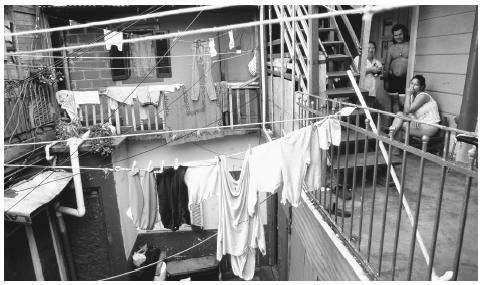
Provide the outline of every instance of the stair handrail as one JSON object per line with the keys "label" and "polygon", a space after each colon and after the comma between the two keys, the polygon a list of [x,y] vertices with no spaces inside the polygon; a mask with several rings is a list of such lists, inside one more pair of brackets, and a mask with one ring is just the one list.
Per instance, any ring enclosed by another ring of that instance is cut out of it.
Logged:
{"label": "stair handrail", "polygon": [[[308,55],[308,47],[307,42],[303,36],[304,35],[300,32],[301,30],[297,23],[295,22],[290,26],[288,22],[286,22],[286,26],[289,33],[293,40],[292,33],[296,38],[297,34],[301,44],[304,48],[303,49],[306,55],[307,53]],[[305,76],[307,76],[307,67],[304,59],[300,49],[297,44],[296,46],[295,44],[295,50],[298,56],[298,61],[299,61],[304,72]],[[287,5],[285,11],[287,11],[289,16],[292,17],[296,16],[294,8],[290,9]],[[294,26],[292,25],[295,25],[295,29],[293,28]],[[303,15],[298,15],[301,16]]]}
{"label": "stair handrail", "polygon": [[[294,64],[294,67],[295,71],[299,76],[300,85],[304,93],[307,89],[306,84],[305,86],[304,78],[301,74],[300,69],[297,64]],[[290,41],[289,37],[284,37],[285,42],[287,46],[287,49],[292,60],[295,58],[293,54],[295,51],[293,47],[293,43],[291,42]],[[279,18],[283,17],[281,15],[280,9],[283,9],[283,5],[273,5],[275,12],[277,17]],[[292,39],[293,39],[292,32],[289,30],[293,27],[289,26],[287,22],[285,22],[285,25],[287,33],[290,37]],[[292,78],[292,81],[296,79]]]}
{"label": "stair handrail", "polygon": [[[356,49],[357,53],[360,54],[360,43],[351,24],[349,19],[348,19],[347,15],[342,14],[341,17],[348,31],[351,38],[354,42]],[[343,8],[340,6],[342,5],[336,5],[336,9],[340,11],[343,11]]]}

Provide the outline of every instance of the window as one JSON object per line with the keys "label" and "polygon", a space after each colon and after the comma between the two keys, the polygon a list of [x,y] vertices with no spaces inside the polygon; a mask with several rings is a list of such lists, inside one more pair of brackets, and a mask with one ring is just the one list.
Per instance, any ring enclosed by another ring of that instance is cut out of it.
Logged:
{"label": "window", "polygon": [[[121,80],[125,80],[130,78],[135,81],[144,79],[167,78],[172,77],[170,54],[170,43],[168,39],[153,41],[142,41],[124,44],[121,52],[112,46],[110,53],[110,57],[120,57],[117,59],[111,59],[112,77],[113,81]],[[165,31],[161,32],[145,29],[139,29],[137,30],[128,30],[124,32],[124,38],[127,39],[139,38],[156,34],[165,34]],[[157,72],[152,72],[154,67]],[[124,57],[131,57],[129,58],[122,58]]]}

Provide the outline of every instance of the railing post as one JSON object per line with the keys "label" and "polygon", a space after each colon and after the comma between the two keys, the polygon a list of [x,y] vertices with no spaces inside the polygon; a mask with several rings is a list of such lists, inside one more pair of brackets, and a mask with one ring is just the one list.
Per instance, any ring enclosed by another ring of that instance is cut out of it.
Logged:
{"label": "railing post", "polygon": [[362,20],[362,27],[361,34],[362,50],[360,60],[360,64],[359,68],[360,74],[359,86],[360,88],[364,88],[365,87],[365,83],[366,67],[368,50],[368,46],[370,35],[372,17],[372,13],[368,11],[363,15]]}

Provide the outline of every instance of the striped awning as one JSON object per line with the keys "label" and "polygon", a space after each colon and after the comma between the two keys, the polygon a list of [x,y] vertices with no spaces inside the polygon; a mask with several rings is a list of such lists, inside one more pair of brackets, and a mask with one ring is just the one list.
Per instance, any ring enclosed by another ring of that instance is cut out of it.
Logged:
{"label": "striped awning", "polygon": [[44,171],[30,179],[21,181],[4,191],[4,220],[9,221],[25,223],[32,223],[32,213],[39,208],[52,200],[65,188],[72,178],[72,173],[64,171]]}

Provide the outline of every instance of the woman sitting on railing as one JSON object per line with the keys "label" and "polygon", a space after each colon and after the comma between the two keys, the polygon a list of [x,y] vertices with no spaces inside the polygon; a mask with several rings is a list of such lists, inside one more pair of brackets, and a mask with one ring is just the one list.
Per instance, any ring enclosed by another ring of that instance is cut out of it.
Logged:
{"label": "woman sitting on railing", "polygon": [[[415,75],[410,82],[409,89],[407,87],[404,108],[404,112],[397,112],[397,115],[409,117],[410,118],[416,120],[410,124],[410,135],[421,137],[425,135],[430,137],[434,135],[438,132],[439,128],[434,126],[423,124],[421,123],[433,123],[437,124],[440,122],[440,118],[437,104],[430,94],[424,92],[426,85],[425,78],[421,75]],[[401,129],[405,130],[407,126],[408,122],[404,122],[401,118],[395,118],[390,128],[390,132],[393,132],[393,137],[397,140],[398,131]]]}

